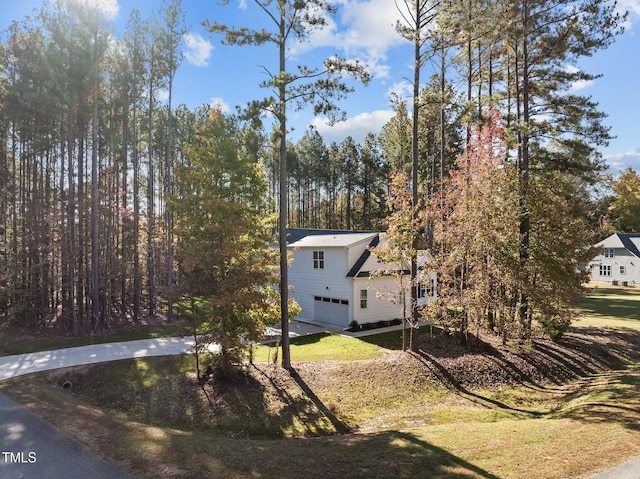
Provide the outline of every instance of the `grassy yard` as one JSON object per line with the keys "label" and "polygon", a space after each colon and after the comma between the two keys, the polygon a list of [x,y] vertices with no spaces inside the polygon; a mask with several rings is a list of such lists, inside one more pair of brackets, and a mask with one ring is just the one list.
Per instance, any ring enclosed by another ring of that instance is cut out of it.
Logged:
{"label": "grassy yard", "polygon": [[590,287],[588,297],[574,306],[579,315],[578,319],[574,324],[578,326],[602,326],[640,330],[640,290],[633,288],[614,288]]}
{"label": "grassy yard", "polygon": [[[293,376],[262,361],[272,358],[275,350],[264,345],[255,351],[256,366],[248,368],[249,374],[199,387],[195,378],[193,357],[137,359],[39,375],[0,384],[0,388],[139,478],[340,478],[581,478],[640,453],[640,338],[639,295],[632,290],[596,290],[575,308],[583,317],[560,345],[541,341],[532,352],[499,350],[489,346],[480,355],[455,352],[445,338],[422,331],[421,353],[400,353],[400,332],[390,332],[359,339],[323,334],[292,340],[292,357],[298,374]],[[57,386],[61,377],[71,377],[76,387],[68,392]],[[473,375],[491,377],[495,375],[516,380],[473,381]],[[548,370],[546,381],[524,369],[529,362],[532,370]],[[607,331],[603,326],[628,328]]]}
{"label": "grassy yard", "polygon": [[[395,364],[390,360],[374,370],[361,367],[371,361],[337,362],[329,367],[310,364],[300,368],[300,383],[272,373],[258,394],[234,396],[236,423],[232,414],[222,414],[230,405],[218,404],[218,421],[185,421],[185,417],[198,415],[193,387],[189,396],[177,398],[175,393],[189,380],[174,373],[193,366],[188,360],[172,361],[164,357],[94,367],[89,372],[91,380],[79,381],[84,391],[66,392],[48,382],[34,379],[14,385],[5,384],[10,393],[48,419],[140,478],[174,477],[287,478],[513,478],[524,479],[581,477],[640,453],[640,372],[637,365],[623,371],[609,371],[559,386],[502,388],[487,390],[449,389],[402,369],[400,376],[391,371]],[[255,421],[257,415],[270,418],[272,430]],[[270,374],[270,368],[261,365],[259,374]],[[351,432],[334,431],[340,423]],[[332,376],[329,382],[314,375]]]}
{"label": "grassy yard", "polygon": [[[358,360],[373,359],[382,357],[385,350],[397,350],[401,348],[402,342],[402,331],[391,331],[364,337],[359,340],[346,336],[323,333],[299,337],[291,339],[291,356],[293,361],[301,362],[329,360]],[[261,345],[254,350],[254,361],[259,362],[265,362],[272,361],[276,352],[275,346]],[[434,334],[438,334],[441,328],[433,327]],[[429,331],[428,327],[422,327],[425,332]]]}

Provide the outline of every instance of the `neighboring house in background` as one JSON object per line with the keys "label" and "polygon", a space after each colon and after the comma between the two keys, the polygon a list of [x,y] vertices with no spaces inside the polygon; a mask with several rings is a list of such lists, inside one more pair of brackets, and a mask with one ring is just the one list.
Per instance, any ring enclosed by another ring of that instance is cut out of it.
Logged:
{"label": "neighboring house in background", "polygon": [[590,261],[588,266],[591,274],[591,281],[596,282],[606,282],[613,285],[630,286],[635,286],[640,284],[640,234],[629,234],[615,233],[596,244],[594,247],[599,249],[598,255]]}
{"label": "neighboring house in background", "polygon": [[[371,272],[391,268],[380,263],[371,251],[384,242],[384,234],[376,232],[290,229],[288,237],[288,248],[294,258],[289,268],[289,283],[292,288],[291,295],[303,309],[299,319],[326,323],[346,329],[355,320],[359,325],[401,319],[405,308],[405,314],[409,317],[409,301],[403,300],[409,293],[401,294],[395,278],[388,276],[371,278]],[[423,304],[436,294],[436,282],[435,273],[425,272],[424,267],[428,262],[426,254],[422,254],[419,263],[421,280],[418,291],[419,303]],[[407,285],[409,284],[409,271],[404,271]]]}

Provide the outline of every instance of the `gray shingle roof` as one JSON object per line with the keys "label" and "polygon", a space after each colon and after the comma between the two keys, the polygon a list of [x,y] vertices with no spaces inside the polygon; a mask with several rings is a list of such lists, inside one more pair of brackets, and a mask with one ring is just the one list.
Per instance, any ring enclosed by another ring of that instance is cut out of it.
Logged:
{"label": "gray shingle roof", "polygon": [[640,234],[629,234],[617,233],[624,247],[637,257],[640,258],[640,251],[634,241],[631,240],[636,239],[640,239]]}
{"label": "gray shingle roof", "polygon": [[287,243],[290,244],[294,243],[308,236],[329,235],[337,235],[361,233],[375,233],[374,231],[358,230],[348,230],[326,229],[291,228],[287,228]]}

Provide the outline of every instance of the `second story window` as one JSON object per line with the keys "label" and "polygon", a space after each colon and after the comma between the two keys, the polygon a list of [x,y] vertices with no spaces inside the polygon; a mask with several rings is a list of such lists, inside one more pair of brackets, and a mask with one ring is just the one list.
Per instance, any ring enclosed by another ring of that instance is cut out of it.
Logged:
{"label": "second story window", "polygon": [[607,258],[614,258],[615,256],[615,249],[611,248],[605,248],[604,251],[604,257]]}
{"label": "second story window", "polygon": [[314,269],[324,269],[324,251],[313,251],[313,265]]}

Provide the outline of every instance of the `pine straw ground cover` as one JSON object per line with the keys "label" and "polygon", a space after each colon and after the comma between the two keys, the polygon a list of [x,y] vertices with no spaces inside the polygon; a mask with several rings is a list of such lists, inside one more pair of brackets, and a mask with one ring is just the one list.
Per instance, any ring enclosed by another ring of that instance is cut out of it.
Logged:
{"label": "pine straw ground cover", "polygon": [[[138,478],[201,477],[258,478],[420,478],[447,477],[512,478],[555,478],[582,477],[640,453],[640,331],[582,327],[572,329],[559,344],[539,339],[529,348],[505,347],[487,338],[467,350],[451,338],[420,334],[415,354],[382,348],[379,359],[339,361],[325,360],[296,363],[294,376],[265,363],[247,367],[244,373],[228,381],[214,381],[201,388],[194,375],[192,357],[137,359],[68,370],[2,383],[2,389]],[[70,393],[57,386],[62,379],[72,380],[76,386]]]}

